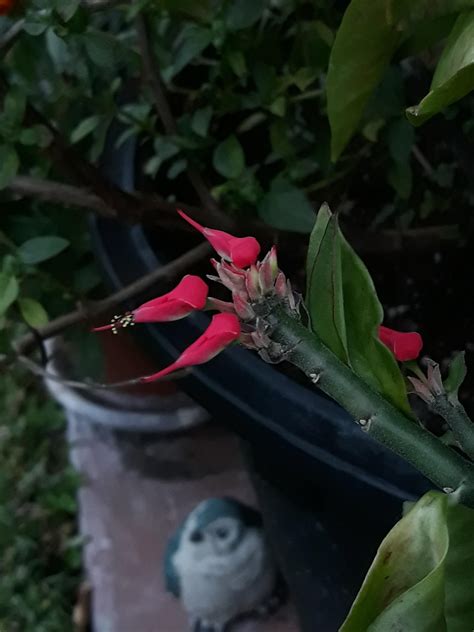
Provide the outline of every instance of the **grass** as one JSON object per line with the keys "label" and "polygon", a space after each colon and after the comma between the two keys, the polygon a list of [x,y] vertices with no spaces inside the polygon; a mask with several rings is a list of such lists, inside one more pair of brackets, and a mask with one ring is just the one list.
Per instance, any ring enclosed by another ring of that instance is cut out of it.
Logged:
{"label": "grass", "polygon": [[72,611],[81,577],[81,556],[75,521],[78,478],[68,463],[64,430],[65,424],[62,412],[27,376],[11,374],[0,376],[0,632],[66,632],[73,629]]}

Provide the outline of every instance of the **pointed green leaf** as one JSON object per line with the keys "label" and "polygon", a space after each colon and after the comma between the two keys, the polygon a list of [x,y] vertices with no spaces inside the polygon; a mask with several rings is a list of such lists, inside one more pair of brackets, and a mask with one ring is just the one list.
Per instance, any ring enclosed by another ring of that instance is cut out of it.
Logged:
{"label": "pointed green leaf", "polygon": [[339,632],[386,632],[391,629],[406,632],[467,632],[472,629],[474,618],[474,601],[472,597],[472,587],[474,580],[474,548],[472,544],[472,534],[474,526],[474,510],[455,504],[451,505],[447,496],[438,492],[429,492],[414,505],[411,509],[393,528],[382,543],[346,620]]}
{"label": "pointed green leaf", "polygon": [[258,214],[266,223],[278,229],[302,233],[310,233],[314,223],[314,211],[308,199],[303,191],[284,178],[276,178],[272,183],[269,191],[264,196],[260,202],[258,208]]}
{"label": "pointed green leaf", "polygon": [[328,114],[331,130],[331,150],[332,160],[336,161],[358,126],[368,100],[380,81],[401,38],[401,34],[394,23],[390,21],[390,15],[385,2],[370,0],[352,0],[338,29],[330,57],[327,79],[327,92]]}
{"label": "pointed green leaf", "polygon": [[45,325],[48,321],[48,317],[47,313],[41,304],[34,299],[28,298],[20,298],[18,301],[21,313],[26,323],[27,323],[32,327],[37,328]]}
{"label": "pointed green leaf", "polygon": [[383,311],[368,270],[341,233],[336,216],[332,214],[328,206],[322,205],[310,240],[307,259],[307,282],[306,305],[310,316],[312,329],[330,349],[358,375],[399,409],[410,413],[403,376],[393,355],[378,339],[378,329],[383,319]]}
{"label": "pointed green leaf", "polygon": [[446,560],[445,575],[445,592],[446,598],[445,609],[448,632],[463,632],[474,629],[474,601],[473,597],[474,575],[474,548],[472,535],[474,531],[474,510],[460,505],[448,505],[448,529],[450,542]]}
{"label": "pointed green leaf", "polygon": [[24,263],[31,265],[45,261],[57,255],[69,246],[69,241],[61,237],[55,236],[44,236],[42,237],[36,237],[26,241],[18,249],[18,254]]}
{"label": "pointed green leaf", "polygon": [[[394,54],[406,35],[412,32],[415,24],[472,8],[474,7],[474,0],[420,0],[416,3],[411,0],[396,0],[389,2],[378,0],[352,0],[344,15],[336,36],[329,62],[327,81],[327,91],[328,113],[332,136],[332,161],[337,159],[356,130],[370,97],[381,80]],[[463,77],[461,82],[465,88],[466,78]]]}
{"label": "pointed green leaf", "polygon": [[407,116],[412,124],[419,125],[438,113],[452,103],[462,98],[474,89],[474,11],[460,14],[450,34],[434,74],[430,92],[418,105],[407,109]]}
{"label": "pointed green leaf", "polygon": [[234,134],[232,135],[218,145],[215,149],[213,156],[213,165],[217,172],[229,179],[238,177],[242,172],[245,166],[245,159],[244,152],[240,143]]}
{"label": "pointed green leaf", "polygon": [[307,283],[306,304],[311,320],[311,328],[332,351],[345,363],[349,362],[344,311],[342,277],[341,254],[337,221],[331,212],[327,204],[323,204],[318,213],[316,222],[310,237],[307,258]]}
{"label": "pointed green leaf", "polygon": [[19,160],[18,155],[15,149],[12,145],[0,145],[0,190],[6,188],[17,174],[19,166]]}
{"label": "pointed green leaf", "polygon": [[465,360],[465,351],[456,354],[450,363],[448,375],[444,382],[444,387],[450,398],[457,398],[459,389],[465,378],[467,373],[467,370]]}
{"label": "pointed green leaf", "polygon": [[16,299],[18,295],[19,289],[18,283],[16,278],[11,274],[4,272],[0,272],[0,316],[4,313]]}

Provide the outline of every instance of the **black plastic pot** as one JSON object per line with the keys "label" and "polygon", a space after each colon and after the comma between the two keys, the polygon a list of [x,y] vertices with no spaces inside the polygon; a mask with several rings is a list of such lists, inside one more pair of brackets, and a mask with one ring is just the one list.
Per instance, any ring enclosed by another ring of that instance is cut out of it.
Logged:
{"label": "black plastic pot", "polygon": [[[225,352],[208,364],[195,368],[190,376],[179,382],[183,389],[212,413],[217,419],[230,426],[245,439],[254,480],[269,533],[300,615],[302,630],[309,632],[335,632],[344,619],[380,541],[400,516],[403,500],[416,498],[430,487],[430,483],[408,464],[364,434],[339,405],[312,389],[302,386],[246,350],[234,348]],[[145,232],[141,226],[130,227],[111,220],[93,218],[92,222],[95,250],[110,286],[117,290],[164,262],[152,248]],[[209,319],[205,314],[199,314],[173,323],[135,328],[145,341],[149,351],[156,356],[157,368],[172,360],[203,331]],[[109,177],[124,189],[134,189],[134,144],[127,144],[120,151],[110,150],[104,160]]]}

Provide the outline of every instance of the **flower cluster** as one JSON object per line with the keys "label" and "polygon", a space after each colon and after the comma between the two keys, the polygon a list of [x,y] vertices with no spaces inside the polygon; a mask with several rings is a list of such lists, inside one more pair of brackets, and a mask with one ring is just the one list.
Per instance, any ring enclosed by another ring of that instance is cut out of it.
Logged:
{"label": "flower cluster", "polygon": [[[231,292],[232,301],[224,301],[209,296],[209,288],[201,278],[193,275],[186,275],[172,291],[143,304],[133,311],[114,316],[110,324],[96,328],[95,331],[111,330],[115,335],[120,328],[125,328],[136,323],[167,322],[184,318],[196,310],[217,310],[210,324],[203,334],[182,353],[174,363],[154,374],[143,378],[142,382],[151,382],[175,371],[207,362],[230,345],[236,342],[260,352],[264,358],[270,359],[271,340],[255,310],[263,304],[279,304],[291,314],[299,315],[299,296],[294,293],[290,282],[279,268],[275,245],[259,262],[260,245],[254,237],[236,237],[222,231],[203,227],[179,209],[180,215],[206,238],[220,256],[220,260],[210,259],[217,275],[208,275],[209,279],[219,282]],[[422,342],[419,334],[398,332],[382,326],[378,329],[380,339],[394,354],[399,361],[415,359],[420,353]]]}

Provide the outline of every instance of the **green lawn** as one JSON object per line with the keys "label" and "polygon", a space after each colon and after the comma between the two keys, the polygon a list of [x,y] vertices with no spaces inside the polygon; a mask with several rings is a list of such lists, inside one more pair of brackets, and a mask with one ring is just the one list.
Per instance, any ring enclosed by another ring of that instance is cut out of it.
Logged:
{"label": "green lawn", "polygon": [[77,590],[81,577],[81,553],[76,528],[76,492],[78,484],[77,476],[68,464],[64,432],[65,424],[62,412],[28,375],[11,373],[0,375],[0,632],[66,632],[73,629],[71,617]]}

